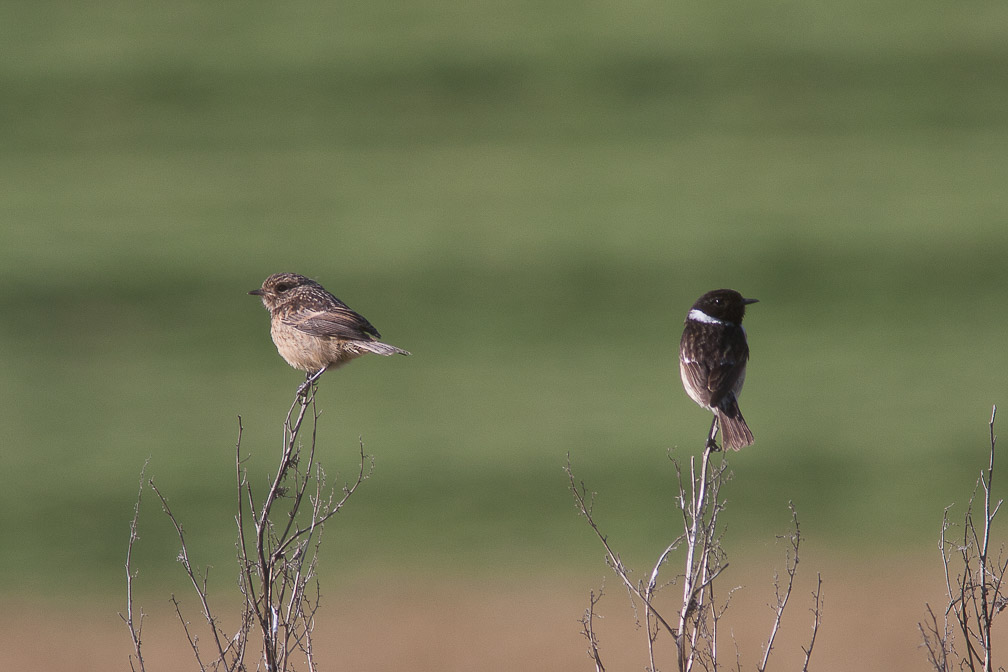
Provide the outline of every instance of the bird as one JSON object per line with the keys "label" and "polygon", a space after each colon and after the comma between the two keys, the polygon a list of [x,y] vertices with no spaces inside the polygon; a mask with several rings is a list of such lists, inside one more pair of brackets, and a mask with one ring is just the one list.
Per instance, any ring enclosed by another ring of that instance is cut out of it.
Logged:
{"label": "bird", "polygon": [[744,383],[749,352],[746,332],[741,323],[747,306],[759,300],[744,298],[739,292],[729,289],[719,289],[705,293],[693,304],[686,317],[679,352],[681,380],[688,396],[700,406],[714,413],[706,448],[716,448],[715,435],[720,429],[723,445],[736,451],[753,443],[754,439],[738,406],[738,396]]}
{"label": "bird", "polygon": [[250,291],[250,295],[259,296],[271,316],[271,337],[280,355],[292,367],[306,372],[306,381],[297,389],[300,397],[326,371],[340,367],[356,357],[369,353],[390,356],[395,354],[410,355],[407,351],[380,341],[381,335],[371,323],[329,292],[319,283],[305,276],[293,273],[276,273],[265,279],[261,287]]}

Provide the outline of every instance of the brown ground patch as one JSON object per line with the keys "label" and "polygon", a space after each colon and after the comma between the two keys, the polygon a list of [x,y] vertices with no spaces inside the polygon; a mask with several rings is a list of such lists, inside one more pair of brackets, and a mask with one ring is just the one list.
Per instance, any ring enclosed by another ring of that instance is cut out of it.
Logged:
{"label": "brown ground patch", "polygon": [[[316,644],[323,669],[364,671],[549,670],[587,672],[594,669],[586,654],[587,643],[581,635],[579,619],[586,608],[589,590],[598,588],[604,575],[602,570],[593,576],[555,577],[549,580],[434,580],[405,577],[384,577],[329,591],[316,631]],[[816,671],[877,670],[891,672],[928,669],[917,628],[926,601],[943,608],[940,568],[930,561],[915,564],[878,562],[823,568],[825,607],[813,659]],[[5,665],[12,670],[72,670],[82,672],[128,669],[129,637],[116,612],[123,606],[109,602],[90,608],[80,604],[61,606],[24,601],[19,608],[6,608],[0,622],[6,640]],[[736,637],[743,669],[755,669],[771,622],[772,572],[778,561],[759,563],[751,575],[731,578],[746,587],[734,595],[722,632],[724,660],[734,667]],[[596,625],[607,670],[643,670],[647,664],[645,634],[636,627],[626,594],[611,575],[605,577],[606,588]],[[149,672],[197,668],[166,598],[157,605],[145,600],[144,647]],[[773,654],[771,669],[799,670],[811,626],[811,595],[817,569],[812,562],[803,560],[797,585]],[[659,639],[660,669],[674,669],[669,639]],[[198,620],[194,600],[185,596],[189,618]],[[1003,652],[1008,643],[1002,632],[995,645]],[[669,587],[664,597],[673,600],[676,588]]]}

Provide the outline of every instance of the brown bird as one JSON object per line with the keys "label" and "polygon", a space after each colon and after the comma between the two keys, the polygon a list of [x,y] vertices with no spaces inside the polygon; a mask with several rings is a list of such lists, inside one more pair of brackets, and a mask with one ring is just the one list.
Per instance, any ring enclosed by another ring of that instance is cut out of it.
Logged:
{"label": "brown bird", "polygon": [[380,341],[381,335],[368,321],[326,290],[318,283],[304,276],[292,273],[278,273],[268,277],[259,288],[248,293],[259,297],[271,315],[271,336],[279,353],[289,365],[307,373],[306,381],[299,387],[298,394],[304,394],[308,387],[327,370],[334,369],[365,353],[373,353],[385,356],[396,354],[409,355],[407,351]]}
{"label": "brown bird", "polygon": [[686,318],[680,345],[680,370],[683,386],[692,400],[715,415],[707,441],[707,447],[715,447],[714,439],[717,429],[721,431],[723,445],[736,450],[751,445],[754,439],[738,407],[737,399],[744,383],[749,352],[746,333],[741,324],[747,304],[757,303],[757,299],[747,299],[734,290],[722,289],[706,293],[694,303]]}

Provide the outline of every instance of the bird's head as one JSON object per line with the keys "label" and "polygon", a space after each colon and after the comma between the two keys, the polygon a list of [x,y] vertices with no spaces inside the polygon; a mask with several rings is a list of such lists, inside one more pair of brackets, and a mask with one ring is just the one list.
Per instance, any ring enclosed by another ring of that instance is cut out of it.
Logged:
{"label": "bird's head", "polygon": [[296,296],[299,292],[299,288],[317,286],[316,282],[302,275],[291,273],[277,273],[266,278],[261,287],[250,291],[249,294],[261,297],[264,306],[271,311],[282,305]]}
{"label": "bird's head", "polygon": [[729,323],[740,324],[744,316],[746,305],[758,302],[758,300],[744,298],[739,292],[729,289],[719,289],[708,292],[702,296],[693,304],[692,309],[699,311],[713,319]]}

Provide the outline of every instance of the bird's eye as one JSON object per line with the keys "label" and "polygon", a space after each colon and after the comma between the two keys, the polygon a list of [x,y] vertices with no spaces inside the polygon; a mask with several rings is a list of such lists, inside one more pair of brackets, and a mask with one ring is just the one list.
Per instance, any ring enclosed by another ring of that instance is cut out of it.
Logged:
{"label": "bird's eye", "polygon": [[289,285],[285,283],[281,283],[276,286],[276,291],[280,293],[284,292],[290,289],[290,285]]}

